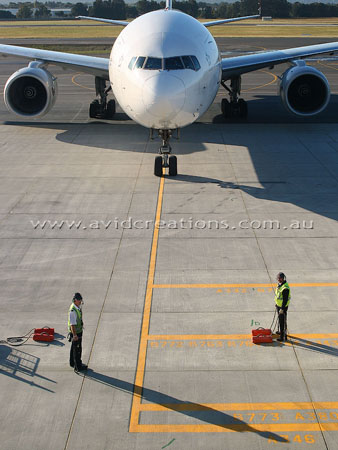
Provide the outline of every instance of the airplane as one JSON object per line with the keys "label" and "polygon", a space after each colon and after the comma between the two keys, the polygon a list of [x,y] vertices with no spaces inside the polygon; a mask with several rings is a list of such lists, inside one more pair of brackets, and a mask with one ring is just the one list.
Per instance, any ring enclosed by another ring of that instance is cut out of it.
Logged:
{"label": "airplane", "polygon": [[313,116],[325,110],[330,98],[330,86],[325,76],[317,69],[306,64],[305,58],[338,52],[338,42],[307,46],[276,51],[259,52],[222,59],[216,43],[208,28],[212,26],[248,19],[259,18],[260,14],[250,16],[201,22],[182,12],[173,9],[171,0],[166,0],[166,8],[147,13],[130,22],[81,16],[78,17],[125,27],[112,45],[110,59],[0,44],[0,54],[20,57],[32,60],[28,65],[11,75],[4,88],[4,100],[9,111],[27,118],[44,116],[53,106],[57,96],[57,80],[47,68],[51,64],[94,75],[97,98],[90,104],[89,113],[90,118],[113,118],[116,108],[115,100],[106,100],[110,90],[125,113],[136,122],[152,131],[156,129],[162,141],[154,166],[154,175],[162,176],[164,168],[168,168],[169,176],[177,176],[177,158],[172,153],[170,142],[173,132],[196,121],[212,105],[221,84],[230,96],[221,100],[222,113],[227,118],[235,116],[243,118],[247,116],[247,103],[240,96],[242,74],[285,63],[290,64],[281,77],[279,89],[282,103],[289,112],[299,116]]}

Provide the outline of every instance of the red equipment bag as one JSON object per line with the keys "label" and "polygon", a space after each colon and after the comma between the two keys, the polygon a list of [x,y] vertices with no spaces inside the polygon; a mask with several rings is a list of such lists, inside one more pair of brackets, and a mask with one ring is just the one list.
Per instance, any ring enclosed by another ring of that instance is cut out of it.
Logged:
{"label": "red equipment bag", "polygon": [[54,340],[54,328],[45,327],[43,328],[36,328],[33,335],[33,340],[36,341],[45,341],[50,342]]}
{"label": "red equipment bag", "polygon": [[252,341],[254,344],[265,343],[271,343],[273,342],[272,338],[272,334],[271,329],[265,329],[261,327],[260,328],[252,330]]}

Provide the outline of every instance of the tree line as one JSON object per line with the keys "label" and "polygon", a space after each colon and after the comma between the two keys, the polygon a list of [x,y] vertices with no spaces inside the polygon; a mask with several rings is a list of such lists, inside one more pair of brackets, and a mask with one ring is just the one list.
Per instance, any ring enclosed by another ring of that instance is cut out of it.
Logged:
{"label": "tree line", "polygon": [[[66,3],[71,10],[70,16],[75,17],[79,15],[86,15],[94,17],[122,20],[135,17],[154,10],[165,8],[165,1],[158,2],[154,0],[140,0],[134,4],[127,4],[122,0],[95,0],[92,6],[79,2],[75,4]],[[185,0],[181,1],[173,0],[173,8],[180,10],[196,18],[204,18],[208,19],[219,18],[227,18],[257,14],[258,12],[258,0],[240,0],[233,3],[224,3],[226,2],[212,4],[204,2],[198,2],[195,0]],[[318,2],[310,3],[300,3],[302,2],[291,3],[286,0],[262,0],[262,15],[277,18],[304,18],[327,17],[338,17],[338,4],[330,4]],[[20,19],[39,18],[50,18],[51,12],[48,6],[53,7],[66,4],[51,1],[46,3],[35,2],[18,3],[19,8],[16,17]],[[0,11],[0,18],[15,18],[15,16],[8,11]],[[62,17],[64,14],[61,10],[58,15]],[[12,8],[15,3],[10,3]]]}

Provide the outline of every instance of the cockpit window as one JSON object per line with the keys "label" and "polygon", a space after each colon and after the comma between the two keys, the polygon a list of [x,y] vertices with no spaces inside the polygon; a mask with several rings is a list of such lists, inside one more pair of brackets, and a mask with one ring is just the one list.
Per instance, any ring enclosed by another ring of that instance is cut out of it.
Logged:
{"label": "cockpit window", "polygon": [[137,58],[138,57],[133,56],[135,57],[132,57],[128,66],[129,69],[132,70],[135,62]]}
{"label": "cockpit window", "polygon": [[198,60],[196,56],[192,55],[191,58],[194,64],[196,72],[197,71],[201,68],[201,67]]}
{"label": "cockpit window", "polygon": [[183,63],[186,69],[196,70],[195,69],[195,68],[190,56],[182,56]]}
{"label": "cockpit window", "polygon": [[188,69],[198,71],[201,67],[198,60],[196,56],[192,55],[183,55],[185,56],[180,56],[165,58],[163,59],[149,56],[145,57],[141,56],[137,57],[136,56],[132,57],[129,63],[128,68],[131,70],[135,69],[156,70],[179,70]]}
{"label": "cockpit window", "polygon": [[162,69],[162,58],[148,57],[144,67],[144,69],[153,70],[158,70]]}
{"label": "cockpit window", "polygon": [[136,60],[135,68],[142,68],[145,61],[146,57],[138,57],[137,62]]}
{"label": "cockpit window", "polygon": [[164,69],[167,70],[179,70],[184,69],[184,67],[182,61],[180,57],[173,57],[169,58],[165,58],[164,63]]}

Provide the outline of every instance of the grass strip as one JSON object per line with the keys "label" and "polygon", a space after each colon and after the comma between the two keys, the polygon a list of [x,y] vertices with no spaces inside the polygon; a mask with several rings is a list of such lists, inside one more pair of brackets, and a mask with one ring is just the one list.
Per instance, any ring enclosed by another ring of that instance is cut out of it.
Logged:
{"label": "grass strip", "polygon": [[[62,22],[58,21],[52,22],[39,22],[21,22],[22,26],[12,26],[19,24],[16,22],[1,22],[0,31],[0,39],[32,39],[36,38],[47,39],[71,39],[102,38],[117,37],[123,28],[119,26],[112,26],[98,23],[94,25],[92,21],[72,21]],[[332,38],[338,38],[338,18],[330,20],[326,19],[325,21],[329,26],[323,25],[324,21],[322,18],[320,23],[313,20],[274,21],[270,24],[269,22],[264,22],[264,27],[261,21],[251,21],[245,22],[246,26],[235,24],[229,24],[209,28],[210,32],[216,37],[309,37]],[[49,26],[28,26],[37,24],[40,25],[44,24]],[[312,24],[319,24],[316,26],[306,26]],[[63,23],[68,23],[64,26],[59,24]]]}

